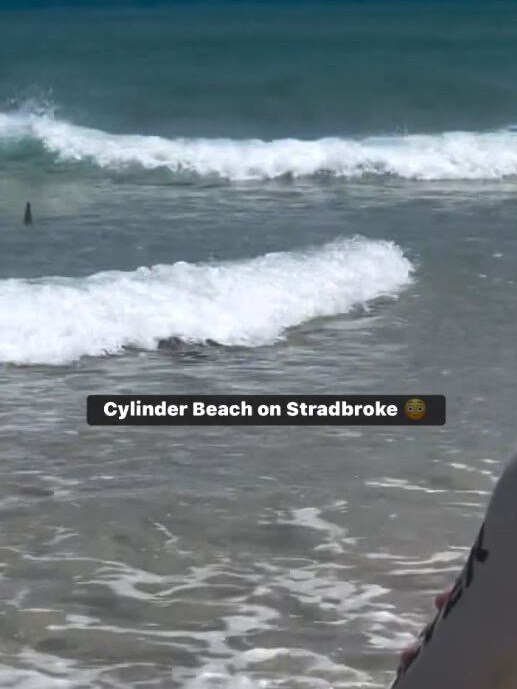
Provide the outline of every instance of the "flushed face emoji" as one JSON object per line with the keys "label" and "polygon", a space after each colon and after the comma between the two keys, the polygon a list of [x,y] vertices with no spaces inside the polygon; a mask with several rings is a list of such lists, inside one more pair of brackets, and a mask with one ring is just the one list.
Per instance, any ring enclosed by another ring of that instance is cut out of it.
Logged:
{"label": "flushed face emoji", "polygon": [[416,421],[420,420],[424,418],[426,414],[426,404],[422,399],[418,398],[410,398],[404,405],[404,410],[405,414],[408,419]]}

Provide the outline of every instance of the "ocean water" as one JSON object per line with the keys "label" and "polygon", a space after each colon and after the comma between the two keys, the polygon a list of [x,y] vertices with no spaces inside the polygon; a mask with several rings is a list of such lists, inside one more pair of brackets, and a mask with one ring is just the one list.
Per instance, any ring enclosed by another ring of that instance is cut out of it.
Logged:
{"label": "ocean water", "polygon": [[[0,13],[0,685],[25,689],[175,687],[189,689],[329,689],[389,687],[400,651],[431,613],[433,595],[453,580],[475,535],[494,482],[515,441],[517,362],[517,7],[514,3],[326,2],[214,3],[3,4]],[[88,428],[84,400],[91,393],[205,393],[441,393],[448,397],[448,424],[439,428]],[[21,224],[25,202],[32,203],[34,226]]]}

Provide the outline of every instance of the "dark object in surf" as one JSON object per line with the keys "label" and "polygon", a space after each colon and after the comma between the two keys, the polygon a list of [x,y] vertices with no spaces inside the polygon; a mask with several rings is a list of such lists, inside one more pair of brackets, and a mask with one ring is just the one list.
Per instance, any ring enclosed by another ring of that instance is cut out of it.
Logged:
{"label": "dark object in surf", "polygon": [[24,225],[32,225],[33,221],[31,206],[30,202],[26,202],[25,210],[23,220]]}

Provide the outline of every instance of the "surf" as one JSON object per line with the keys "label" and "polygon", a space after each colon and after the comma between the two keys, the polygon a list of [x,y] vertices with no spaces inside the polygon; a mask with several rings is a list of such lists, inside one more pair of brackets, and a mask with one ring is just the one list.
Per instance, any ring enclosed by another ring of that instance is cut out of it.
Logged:
{"label": "surf", "polygon": [[85,356],[99,356],[119,354],[129,347],[150,350],[157,349],[162,341],[173,338],[186,343],[215,342],[224,346],[254,347],[273,344],[286,337],[287,330],[318,317],[345,314],[357,306],[383,296],[396,296],[411,280],[413,266],[397,245],[386,241],[375,241],[357,237],[337,240],[317,248],[297,251],[271,253],[241,261],[196,264],[183,262],[139,268],[132,272],[112,271],[97,273],[85,278],[48,277],[30,280],[12,279],[0,281],[0,361],[17,364],[59,364],[73,362]]}
{"label": "surf", "polygon": [[35,144],[56,164],[87,164],[109,171],[122,171],[135,167],[142,171],[165,170],[173,178],[183,176],[214,177],[232,181],[245,181],[322,176],[350,179],[372,176],[380,177],[387,176],[410,180],[495,180],[517,175],[517,132],[510,128],[491,132],[446,132],[434,134],[416,134],[370,137],[359,139],[328,137],[312,140],[286,138],[267,141],[260,139],[199,138],[195,139],[108,133],[100,130],[78,126],[49,114],[20,112],[0,113],[0,156],[15,155],[17,148]]}

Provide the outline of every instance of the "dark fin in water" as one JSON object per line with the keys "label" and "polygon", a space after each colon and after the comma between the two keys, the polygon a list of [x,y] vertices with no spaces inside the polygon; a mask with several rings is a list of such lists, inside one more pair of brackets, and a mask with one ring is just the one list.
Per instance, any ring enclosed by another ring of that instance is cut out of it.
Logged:
{"label": "dark fin in water", "polygon": [[23,221],[24,225],[32,225],[33,221],[32,214],[31,205],[28,201],[26,204]]}

